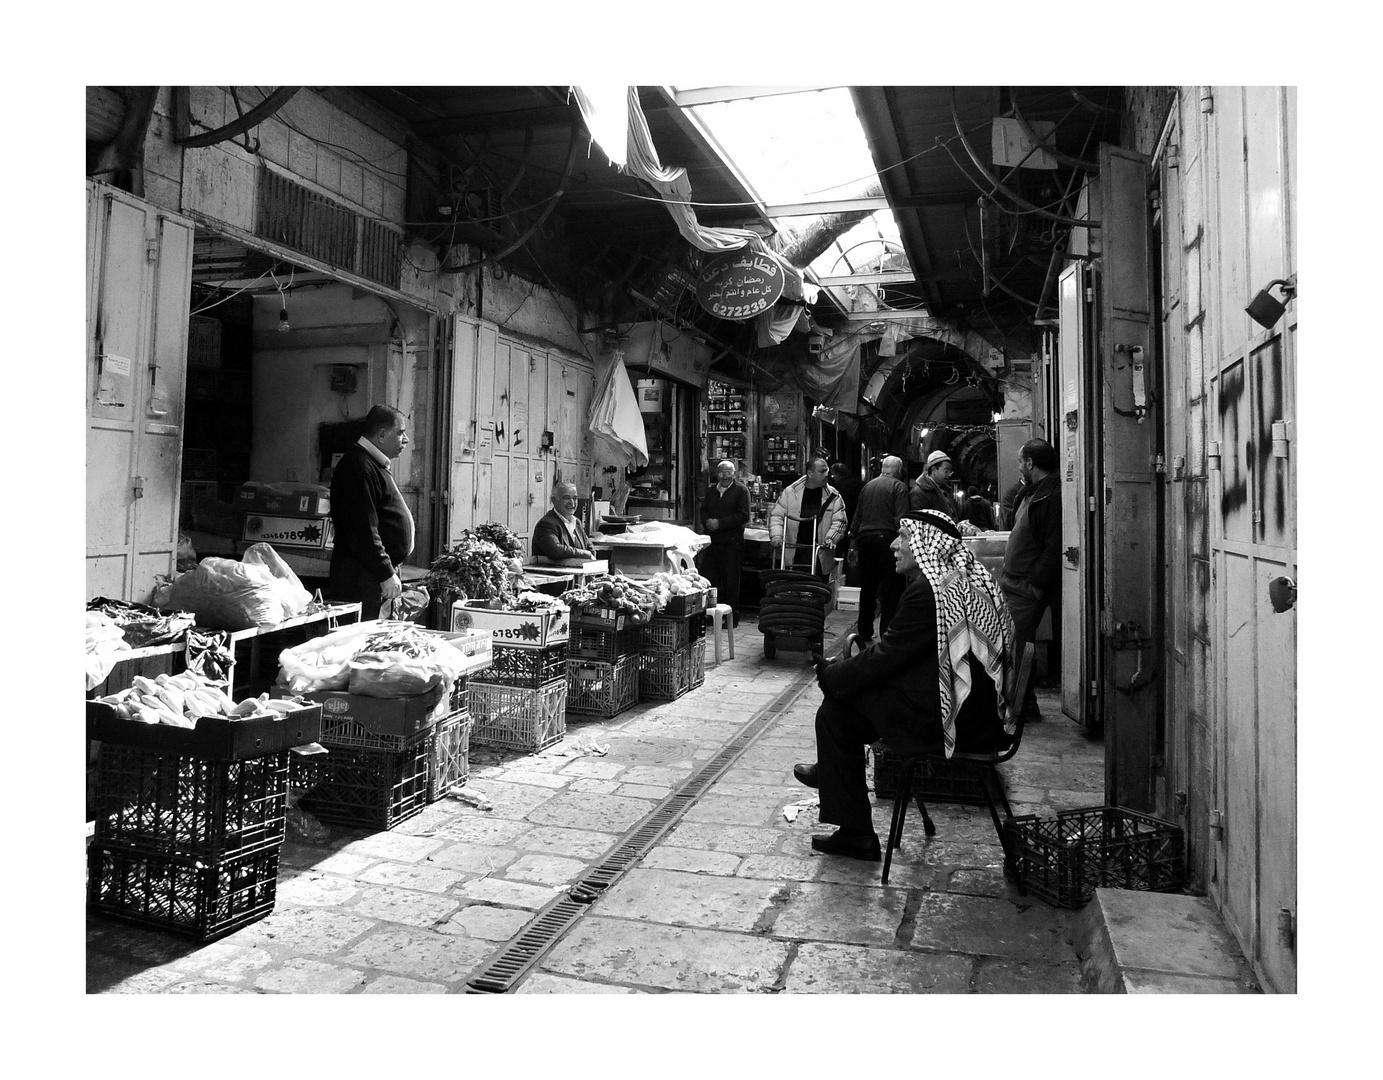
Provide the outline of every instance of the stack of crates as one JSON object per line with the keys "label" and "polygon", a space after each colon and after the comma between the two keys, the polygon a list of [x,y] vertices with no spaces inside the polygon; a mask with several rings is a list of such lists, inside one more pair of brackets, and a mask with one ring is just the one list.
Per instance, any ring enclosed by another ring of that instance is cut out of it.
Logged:
{"label": "stack of crates", "polygon": [[509,643],[492,645],[492,666],[471,677],[468,700],[474,723],[470,736],[478,745],[531,752],[543,749],[559,741],[565,733],[567,641],[561,640],[538,645]]}
{"label": "stack of crates", "polygon": [[703,683],[705,678],[705,613],[709,597],[705,591],[673,597],[661,613],[642,629],[639,646],[639,695],[642,700],[674,700]]}
{"label": "stack of crates", "polygon": [[463,757],[469,745],[469,714],[454,709],[453,686],[445,684],[425,694],[403,699],[372,698],[340,692],[321,692],[308,695],[322,700],[324,710],[320,743],[328,749],[328,754],[294,760],[292,786],[306,792],[299,805],[322,821],[352,827],[386,831],[413,816],[456,783],[458,744]]}
{"label": "stack of crates", "polygon": [[93,910],[122,920],[211,942],[269,914],[274,908],[280,852],[285,836],[290,746],[316,739],[320,706],[309,706],[285,718],[234,722],[224,718],[204,718],[195,730],[147,725],[90,712],[91,722],[100,726],[101,745],[96,773],[94,838],[88,849],[88,903]]}
{"label": "stack of crates", "polygon": [[639,702],[638,654],[642,628],[634,624],[629,613],[603,608],[584,608],[573,610],[570,655],[566,665],[567,711],[570,715],[612,718]]}

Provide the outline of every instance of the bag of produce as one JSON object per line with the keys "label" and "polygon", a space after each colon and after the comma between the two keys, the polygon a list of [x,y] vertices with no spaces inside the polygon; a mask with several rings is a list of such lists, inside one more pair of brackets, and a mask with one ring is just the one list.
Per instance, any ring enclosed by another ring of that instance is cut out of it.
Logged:
{"label": "bag of produce", "polygon": [[297,614],[300,607],[285,600],[278,578],[261,562],[241,562],[219,558],[206,558],[194,570],[179,577],[169,589],[170,606],[194,613],[197,625],[217,629],[239,630],[257,626],[275,625]]}
{"label": "bag of produce", "polygon": [[407,623],[379,624],[379,631],[366,639],[363,648],[349,663],[350,672],[348,693],[387,698],[410,696],[424,693],[440,685],[452,683],[465,667],[467,658],[444,639]]}
{"label": "bag of produce", "polygon": [[349,662],[364,646],[369,635],[379,633],[380,623],[371,621],[346,626],[320,637],[282,651],[279,657],[278,685],[296,693],[347,689],[350,675]]}

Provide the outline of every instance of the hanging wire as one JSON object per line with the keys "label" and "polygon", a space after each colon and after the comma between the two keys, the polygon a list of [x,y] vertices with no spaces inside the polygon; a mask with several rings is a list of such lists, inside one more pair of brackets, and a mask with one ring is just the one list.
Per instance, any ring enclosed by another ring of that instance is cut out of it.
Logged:
{"label": "hanging wire", "polygon": [[271,274],[271,270],[266,270],[247,285],[219,299],[207,303],[189,312],[189,315],[195,315],[226,302],[235,297],[250,290],[258,281]]}

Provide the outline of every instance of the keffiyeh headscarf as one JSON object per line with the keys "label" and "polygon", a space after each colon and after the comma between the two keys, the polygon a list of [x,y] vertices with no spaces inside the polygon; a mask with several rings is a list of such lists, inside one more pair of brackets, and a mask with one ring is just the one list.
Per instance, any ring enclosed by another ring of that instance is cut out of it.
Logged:
{"label": "keffiyeh headscarf", "polygon": [[973,686],[966,657],[972,653],[994,683],[1005,733],[1015,732],[1016,708],[1006,699],[1014,633],[1012,620],[1001,592],[988,571],[963,542],[954,520],[939,511],[923,510],[901,520],[900,531],[932,589],[935,598],[941,707],[946,758],[953,755],[955,744],[955,719]]}

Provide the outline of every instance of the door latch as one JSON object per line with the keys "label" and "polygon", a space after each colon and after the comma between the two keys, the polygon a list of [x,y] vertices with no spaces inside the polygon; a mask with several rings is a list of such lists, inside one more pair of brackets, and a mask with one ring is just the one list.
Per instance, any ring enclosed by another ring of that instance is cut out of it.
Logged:
{"label": "door latch", "polygon": [[1079,566],[1079,547],[1072,546],[1065,549],[1064,553],[1067,560],[1072,566]]}

